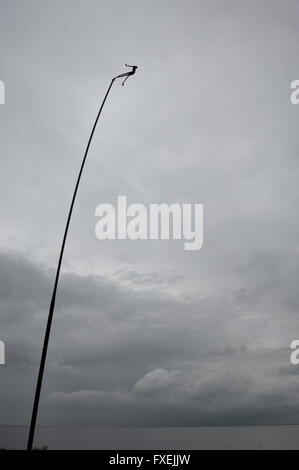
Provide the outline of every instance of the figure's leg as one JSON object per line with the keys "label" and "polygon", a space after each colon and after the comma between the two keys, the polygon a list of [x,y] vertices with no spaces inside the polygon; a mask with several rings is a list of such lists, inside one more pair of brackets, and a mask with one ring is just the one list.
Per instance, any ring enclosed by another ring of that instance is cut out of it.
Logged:
{"label": "figure's leg", "polygon": [[128,74],[122,83],[122,86],[124,86],[124,84],[129,77],[129,76]]}

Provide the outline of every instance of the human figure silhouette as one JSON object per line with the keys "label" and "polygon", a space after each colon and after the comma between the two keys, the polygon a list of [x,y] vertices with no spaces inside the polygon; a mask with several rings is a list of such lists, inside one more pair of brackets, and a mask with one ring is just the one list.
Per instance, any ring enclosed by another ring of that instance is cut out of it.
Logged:
{"label": "human figure silhouette", "polygon": [[117,78],[124,77],[127,77],[123,80],[122,85],[123,87],[124,85],[124,84],[129,77],[135,74],[136,70],[138,67],[134,65],[131,65],[125,64],[125,66],[130,67],[133,69],[129,72],[119,75]]}

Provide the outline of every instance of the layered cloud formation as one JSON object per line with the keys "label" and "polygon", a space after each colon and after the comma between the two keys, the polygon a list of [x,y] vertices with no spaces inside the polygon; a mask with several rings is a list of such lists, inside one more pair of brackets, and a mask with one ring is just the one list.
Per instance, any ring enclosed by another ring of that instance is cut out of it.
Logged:
{"label": "layered cloud formation", "polygon": [[[264,345],[260,344],[261,331],[270,331],[269,322],[277,321],[273,312],[248,318],[249,301],[238,294],[216,299],[188,293],[173,294],[173,285],[181,280],[158,272],[149,276],[144,287],[140,287],[141,274],[134,283],[135,274],[120,272],[108,279],[100,277],[66,273],[61,280],[46,374],[41,415],[42,422],[54,424],[73,423],[96,424],[178,424],[257,423],[296,420],[298,376],[296,367],[290,365],[288,343],[281,339],[286,333],[278,334],[275,327],[270,342],[266,336]],[[1,408],[1,421],[25,422],[29,415],[46,317],[53,272],[14,253],[2,253],[0,267],[1,289],[2,337],[7,346],[7,365],[1,368],[2,383],[1,400],[6,406]],[[254,326],[259,334],[248,334]],[[292,329],[292,320],[289,315],[288,328]]]}

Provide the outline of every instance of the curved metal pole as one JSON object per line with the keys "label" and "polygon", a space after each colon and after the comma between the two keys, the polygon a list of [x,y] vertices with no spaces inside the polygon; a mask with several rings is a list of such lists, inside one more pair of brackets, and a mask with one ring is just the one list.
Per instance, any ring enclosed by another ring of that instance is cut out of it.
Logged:
{"label": "curved metal pole", "polygon": [[59,279],[60,272],[64,251],[67,236],[71,218],[75,200],[88,153],[91,142],[100,116],[109,93],[115,80],[121,76],[117,76],[112,79],[100,108],[90,135],[77,180],[71,203],[68,216],[64,234],[59,258],[51,301],[49,311],[43,346],[37,382],[31,421],[28,438],[27,446],[27,450],[32,450],[39,404],[41,390],[45,365],[53,316],[55,305],[57,287]]}

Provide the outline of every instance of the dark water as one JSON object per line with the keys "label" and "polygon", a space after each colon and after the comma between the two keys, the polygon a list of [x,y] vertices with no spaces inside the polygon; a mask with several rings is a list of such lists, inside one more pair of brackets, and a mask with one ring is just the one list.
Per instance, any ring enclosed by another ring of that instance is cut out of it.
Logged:
{"label": "dark water", "polygon": [[[299,425],[294,426],[271,426],[249,427],[180,427],[108,428],[88,428],[40,427],[37,431],[35,445],[39,447],[46,445],[50,449],[129,449],[215,449],[286,449],[299,450]],[[24,448],[26,444],[27,427],[0,426],[0,447],[11,448]]]}

